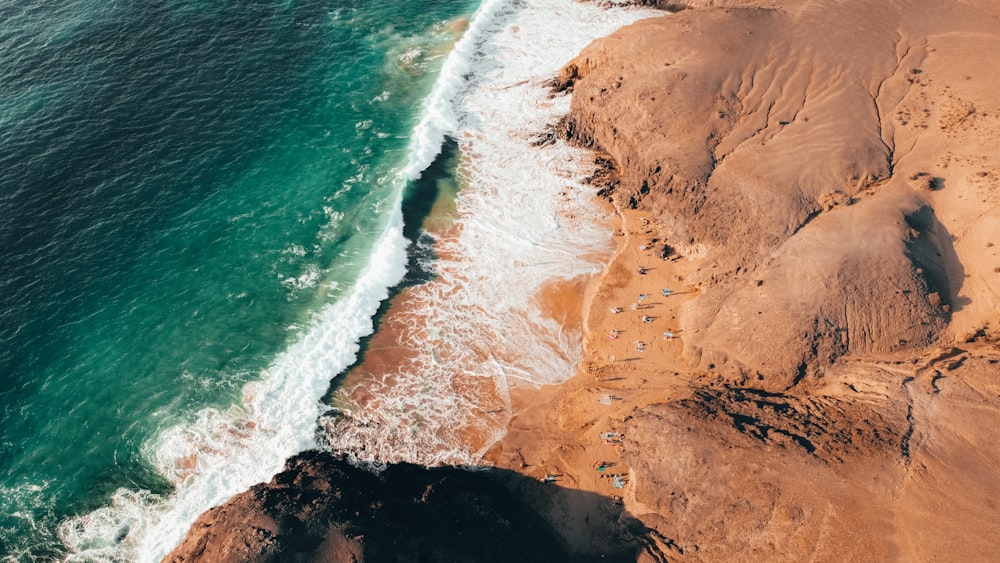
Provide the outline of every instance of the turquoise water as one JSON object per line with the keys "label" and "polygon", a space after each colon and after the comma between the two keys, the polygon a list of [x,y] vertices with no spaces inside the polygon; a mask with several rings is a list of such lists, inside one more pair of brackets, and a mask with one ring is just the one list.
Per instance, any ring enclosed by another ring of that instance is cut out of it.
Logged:
{"label": "turquoise water", "polygon": [[439,67],[457,33],[452,20],[475,9],[472,0],[371,2],[351,1],[194,2],[177,0],[135,3],[92,0],[17,0],[0,4],[0,261],[0,485],[0,555],[16,560],[61,558],[67,549],[56,530],[63,521],[106,505],[120,488],[166,494],[174,486],[155,469],[149,452],[163,427],[194,419],[201,410],[241,404],[244,384],[255,379],[300,335],[317,309],[346,295],[361,273],[388,219],[399,184],[389,181],[406,162],[410,134]]}

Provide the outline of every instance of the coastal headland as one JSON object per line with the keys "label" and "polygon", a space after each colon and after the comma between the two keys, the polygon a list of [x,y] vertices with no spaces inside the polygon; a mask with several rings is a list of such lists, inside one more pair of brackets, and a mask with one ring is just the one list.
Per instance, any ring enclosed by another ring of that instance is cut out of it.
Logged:
{"label": "coastal headland", "polygon": [[[580,327],[584,355],[575,377],[556,385],[513,385],[507,433],[484,453],[482,469],[458,484],[503,502],[489,513],[530,523],[542,530],[497,528],[565,560],[699,561],[990,560],[1000,528],[994,493],[1000,486],[1000,444],[992,430],[1000,425],[1000,82],[989,69],[1000,52],[1000,2],[980,0],[946,4],[925,1],[701,1],[661,3],[671,14],[634,23],[587,47],[553,79],[553,93],[572,91],[571,111],[551,134],[592,149],[600,171],[592,179],[615,214],[615,253],[605,271],[572,289],[541,293],[550,316]],[[303,471],[300,461],[290,461],[287,472],[203,516],[169,560],[317,560],[336,551],[359,560],[447,560],[369,551],[363,545],[387,536],[365,509],[338,512],[323,523],[351,544],[322,552],[323,532],[304,524],[330,486],[274,503],[268,491],[288,489]],[[453,560],[493,560],[471,540]],[[427,492],[445,478],[406,471],[405,480],[427,479]],[[391,505],[390,497],[374,496],[357,506]],[[451,519],[449,534],[465,534]],[[225,548],[237,536],[240,551]]]}

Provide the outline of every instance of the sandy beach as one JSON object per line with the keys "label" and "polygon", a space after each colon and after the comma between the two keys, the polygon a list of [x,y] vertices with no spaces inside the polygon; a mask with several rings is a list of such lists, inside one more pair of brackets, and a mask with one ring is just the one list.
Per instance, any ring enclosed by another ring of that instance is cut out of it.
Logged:
{"label": "sandy beach", "polygon": [[[565,277],[556,272],[539,284],[532,303],[565,330],[546,334],[577,335],[583,353],[574,373],[553,374],[552,380],[454,380],[456,397],[479,396],[477,426],[458,426],[481,464],[530,479],[506,478],[515,496],[548,524],[573,558],[587,561],[634,552],[637,561],[751,561],[990,560],[1000,531],[993,494],[1000,485],[1000,444],[989,430],[1000,424],[1000,148],[1000,80],[986,69],[1000,51],[1000,4],[984,0],[944,6],[928,2],[733,2],[660,3],[676,13],[637,22],[593,43],[562,68],[553,93],[572,92],[570,114],[548,133],[590,150],[597,172],[591,204],[614,217],[607,233],[615,242],[599,274]],[[410,306],[404,294],[369,347],[358,373],[390,373],[411,355],[400,333],[391,320]],[[499,364],[531,361],[527,351],[496,356]],[[488,341],[475,350],[481,363],[492,355]],[[580,217],[580,206],[563,215]]]}
{"label": "sandy beach", "polygon": [[690,262],[660,256],[662,249],[650,240],[657,238],[654,226],[640,212],[623,212],[614,225],[618,248],[608,269],[590,281],[578,296],[584,318],[584,358],[574,378],[557,386],[513,389],[512,396],[514,415],[505,438],[485,456],[488,463],[522,473],[545,483],[547,475],[556,478],[548,489],[525,491],[525,498],[534,498],[570,546],[579,553],[596,554],[618,550],[621,533],[618,529],[620,513],[593,514],[607,510],[591,497],[560,494],[564,489],[586,491],[621,501],[630,491],[631,469],[622,456],[628,439],[624,422],[633,410],[690,395],[687,380],[679,377],[687,368],[680,355],[682,334],[677,319],[684,304],[696,296],[696,290],[684,282]]}

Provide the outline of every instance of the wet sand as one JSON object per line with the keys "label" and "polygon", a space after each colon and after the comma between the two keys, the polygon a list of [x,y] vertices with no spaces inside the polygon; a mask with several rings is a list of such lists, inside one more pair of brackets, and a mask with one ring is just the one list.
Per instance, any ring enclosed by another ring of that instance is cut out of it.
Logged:
{"label": "wet sand", "polygon": [[[513,416],[506,436],[486,454],[486,463],[519,472],[543,482],[548,475],[555,476],[551,496],[534,497],[537,509],[544,513],[573,551],[592,554],[610,550],[618,533],[616,516],[593,514],[599,508],[590,495],[563,495],[564,490],[583,491],[623,500],[629,494],[630,466],[622,458],[623,446],[615,438],[603,439],[604,433],[624,434],[623,422],[633,410],[649,405],[682,398],[691,393],[686,379],[677,377],[688,368],[681,356],[683,334],[676,321],[684,305],[696,297],[697,291],[684,282],[692,262],[675,256],[661,257],[662,245],[648,243],[656,237],[655,228],[642,213],[625,209],[616,219],[613,233],[618,247],[608,268],[585,286],[583,298],[575,302],[585,316],[584,357],[574,377],[560,385],[537,388],[515,388],[512,393]],[[565,303],[555,304],[551,316],[561,316]],[[663,332],[674,332],[674,339],[664,339]],[[636,351],[636,342],[644,343],[644,351]],[[609,334],[617,328],[618,338],[610,339]],[[650,297],[639,301],[638,296],[645,293]],[[664,296],[662,289],[670,289],[670,296]],[[613,314],[611,307],[623,309]]]}

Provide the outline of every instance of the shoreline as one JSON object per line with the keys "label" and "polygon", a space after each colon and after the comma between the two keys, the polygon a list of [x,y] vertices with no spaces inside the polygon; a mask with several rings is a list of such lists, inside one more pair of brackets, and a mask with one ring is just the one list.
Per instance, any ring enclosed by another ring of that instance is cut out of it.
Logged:
{"label": "shoreline", "polygon": [[[339,426],[336,419],[378,411],[387,389],[415,385],[410,379],[428,366],[422,348],[432,347],[430,359],[437,367],[449,366],[445,374],[454,393],[480,414],[473,421],[458,417],[451,420],[451,428],[437,430],[442,436],[460,428],[451,438],[442,442],[454,449],[429,457],[437,460],[433,465],[477,464],[503,439],[517,408],[513,403],[515,396],[529,397],[547,387],[558,387],[577,375],[567,345],[580,347],[580,360],[574,364],[580,366],[586,357],[586,317],[579,303],[594,299],[591,289],[595,281],[607,274],[607,265],[594,274],[583,273],[571,278],[555,275],[543,281],[535,292],[523,296],[527,309],[510,313],[520,327],[540,329],[521,336],[541,347],[536,349],[566,364],[565,374],[547,376],[560,382],[548,385],[517,366],[531,366],[533,358],[486,341],[468,345],[471,356],[441,345],[449,324],[442,325],[435,312],[427,308],[428,294],[441,294],[444,299],[459,299],[465,273],[461,266],[470,258],[455,251],[464,226],[454,209],[454,201],[439,200],[432,207],[445,215],[433,212],[424,219],[424,230],[434,238],[435,274],[429,280],[404,288],[393,296],[380,320],[378,329],[371,337],[355,365],[335,382],[335,390],[331,395],[335,408],[342,414],[332,417],[326,431],[328,437],[342,428],[382,426],[386,424],[362,418]],[[621,249],[606,254],[591,249],[576,258],[593,265],[611,262]],[[591,203],[594,220],[611,209],[595,199]],[[361,445],[370,451],[370,437],[355,436],[349,444]],[[499,375],[483,377],[479,370],[488,365],[496,366]],[[581,219],[568,209],[557,210],[564,220],[575,221]],[[388,442],[390,446],[407,441],[397,432]],[[331,450],[351,451],[331,438]],[[380,460],[398,455],[386,449],[381,449]],[[449,365],[457,362],[468,363],[468,370]],[[461,159],[456,168],[460,170],[469,164]],[[457,192],[472,188],[463,185]]]}
{"label": "shoreline", "polygon": [[[600,272],[614,249],[603,224],[609,211],[591,200],[596,190],[581,182],[591,167],[588,152],[562,142],[539,142],[548,127],[568,111],[570,100],[565,96],[552,96],[547,84],[558,71],[550,54],[561,53],[567,60],[586,44],[586,37],[599,36],[653,13],[640,10],[609,9],[559,0],[549,0],[525,6],[485,25],[489,32],[470,64],[484,68],[456,90],[461,95],[452,111],[456,121],[451,136],[458,147],[457,179],[468,184],[459,190],[454,206],[435,201],[422,227],[434,239],[427,279],[400,292],[381,318],[379,330],[352,371],[335,382],[334,402],[341,414],[323,417],[324,447],[347,453],[353,459],[378,463],[405,461],[427,464],[475,464],[505,432],[510,417],[509,389],[542,385],[569,379],[580,354],[583,321],[575,303],[587,278]],[[579,32],[555,40],[549,22],[556,12]],[[442,221],[434,212],[455,213]],[[408,225],[409,233],[417,233],[417,225]],[[546,45],[546,50],[532,49],[531,45]]]}
{"label": "shoreline", "polygon": [[[1000,423],[998,252],[993,241],[1000,220],[1000,154],[996,148],[997,78],[982,75],[974,57],[983,43],[1000,50],[1000,36],[978,16],[985,3],[945,10],[932,3],[881,6],[878,18],[859,2],[809,4],[811,9],[692,6],[670,17],[643,20],[589,46],[565,66],[557,85],[574,93],[568,119],[558,127],[579,146],[602,149],[588,158],[626,164],[607,191],[614,209],[611,260],[593,277],[560,283],[541,275],[531,305],[546,309],[542,317],[580,327],[581,361],[572,369],[538,360],[545,348],[515,347],[496,355],[491,345],[506,335],[492,325],[469,343],[478,366],[496,368],[491,405],[466,404],[463,409],[490,415],[491,428],[503,427],[503,437],[472,455],[474,466],[489,465],[530,515],[542,518],[573,557],[588,561],[634,552],[636,561],[763,559],[804,560],[987,559],[999,531],[996,507],[981,501],[999,486],[1000,449],[985,428]],[[446,398],[462,401],[489,377],[448,384]],[[500,291],[461,306],[507,308]],[[423,327],[432,342],[450,333]],[[541,376],[518,383],[519,370]],[[563,369],[569,377],[543,377]]]}

